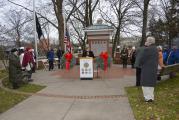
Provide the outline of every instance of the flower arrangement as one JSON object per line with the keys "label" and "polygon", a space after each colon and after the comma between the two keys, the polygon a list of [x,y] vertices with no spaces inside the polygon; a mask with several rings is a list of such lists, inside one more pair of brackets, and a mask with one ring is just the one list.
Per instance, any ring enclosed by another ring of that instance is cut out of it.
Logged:
{"label": "flower arrangement", "polygon": [[101,52],[99,56],[99,57],[96,58],[96,62],[97,66],[98,67],[104,70],[105,72],[109,66],[110,68],[111,63],[110,65],[111,61],[111,56],[110,58],[107,52]]}
{"label": "flower arrangement", "polygon": [[70,70],[70,68],[71,68],[76,64],[76,60],[72,53],[68,52],[64,53],[61,59],[61,64],[62,68],[66,68],[66,70]]}

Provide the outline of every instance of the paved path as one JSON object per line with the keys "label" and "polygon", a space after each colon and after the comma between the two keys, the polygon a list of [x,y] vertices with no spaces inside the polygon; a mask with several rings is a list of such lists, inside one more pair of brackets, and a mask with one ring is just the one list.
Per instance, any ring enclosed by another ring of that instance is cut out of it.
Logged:
{"label": "paved path", "polygon": [[[129,86],[134,86],[135,82],[135,79],[133,75],[129,76],[122,75],[124,77],[108,79],[110,78],[103,78],[91,80],[68,79],[65,79],[61,76],[65,73],[60,74],[59,71],[39,71],[33,75],[34,81],[35,84],[46,85],[47,87],[38,93],[42,95],[34,95],[25,100],[17,105],[11,109],[0,115],[0,120],[135,120],[127,98],[125,92],[124,87]],[[73,71],[68,71],[71,72]]]}

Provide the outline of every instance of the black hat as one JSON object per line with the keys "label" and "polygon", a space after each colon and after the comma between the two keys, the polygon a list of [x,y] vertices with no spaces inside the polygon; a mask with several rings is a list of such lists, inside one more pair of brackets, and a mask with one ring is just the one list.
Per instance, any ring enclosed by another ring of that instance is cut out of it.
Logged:
{"label": "black hat", "polygon": [[13,48],[11,51],[12,53],[18,51],[16,48]]}

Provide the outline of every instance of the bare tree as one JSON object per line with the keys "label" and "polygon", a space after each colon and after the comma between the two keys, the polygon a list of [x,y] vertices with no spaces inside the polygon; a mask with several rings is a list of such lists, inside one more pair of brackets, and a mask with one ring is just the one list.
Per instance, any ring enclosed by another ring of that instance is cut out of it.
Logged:
{"label": "bare tree", "polygon": [[140,46],[143,46],[145,42],[146,38],[146,34],[147,24],[148,18],[147,20],[148,14],[148,8],[150,0],[144,0],[143,7],[144,5],[143,14],[143,22],[142,33],[142,37],[141,41]]}
{"label": "bare tree", "polygon": [[[142,36],[140,46],[143,46],[145,42],[146,38],[147,23],[148,21],[148,10],[149,4],[151,0],[143,0],[143,2],[140,1],[142,0],[134,0],[135,3],[138,7],[139,8],[141,9],[143,16],[142,17],[143,21],[142,32]],[[141,2],[142,4],[143,5],[140,4]]]}
{"label": "bare tree", "polygon": [[[83,36],[82,31],[82,29],[89,26],[93,24],[93,16],[94,18],[93,14],[99,2],[99,0],[93,0],[95,1],[89,0],[81,0],[83,1],[75,0],[69,0],[68,3],[72,9],[73,13],[72,11],[71,14],[68,14],[69,12],[67,11],[65,12],[69,15],[68,16],[67,23],[68,22],[70,23],[72,27],[75,32],[74,36],[76,36],[77,40],[81,46],[83,50],[84,49],[85,49],[86,44],[87,40],[86,42],[86,37],[85,33]],[[70,18],[69,16],[70,15]]]}
{"label": "bare tree", "polygon": [[63,50],[64,48],[64,41],[63,43],[64,39],[64,24],[63,9],[63,0],[52,0],[52,1],[54,8],[55,13],[57,21],[58,21],[58,27],[57,27],[59,35],[59,44]]}
{"label": "bare tree", "polygon": [[[128,26],[126,25],[131,24],[132,18],[131,20],[132,14],[132,10],[134,7],[134,3],[133,1],[123,0],[106,0],[110,6],[110,11],[113,11],[109,13],[108,13],[100,8],[99,8],[102,18],[108,23],[115,28],[115,33],[114,38],[112,44],[113,42],[112,51],[112,56],[114,56],[114,51],[115,53],[116,46],[120,44],[121,33],[126,31],[123,30]],[[112,13],[115,17],[114,17],[110,14]]]}
{"label": "bare tree", "polygon": [[26,28],[27,24],[28,24],[33,20],[31,19],[30,19],[29,15],[22,10],[9,10],[8,12],[4,13],[4,15],[3,20],[6,21],[8,21],[4,23],[4,24],[6,28],[3,33],[0,34],[3,35],[3,34],[7,36],[11,37],[12,40],[15,40],[17,48],[18,47],[22,46],[21,45],[21,40],[22,40],[25,33],[26,31],[27,33]]}
{"label": "bare tree", "polygon": [[[71,7],[70,11],[69,8],[65,11],[69,11],[67,12],[66,13],[67,17],[66,22],[68,22],[70,18],[80,21],[80,22],[83,26],[84,27],[91,25],[93,22],[93,13],[96,7],[99,2],[99,0],[91,1],[93,0],[81,0],[83,1],[75,0],[67,0],[69,1],[64,1],[71,6]],[[37,13],[40,17],[44,19],[48,22],[54,27],[58,30],[59,43],[62,49],[64,48],[64,42],[63,44],[64,38],[64,21],[63,14],[64,10],[63,5],[64,0],[51,0],[51,3],[46,3],[50,6],[53,6],[54,11],[56,18],[57,24],[53,21],[43,15],[44,14]],[[11,3],[18,6],[23,8],[31,12],[33,12],[33,11],[26,7],[22,5],[16,3],[10,0],[7,0]],[[86,42],[85,40],[82,42],[83,44],[84,47]],[[86,13],[85,11],[86,9]]]}

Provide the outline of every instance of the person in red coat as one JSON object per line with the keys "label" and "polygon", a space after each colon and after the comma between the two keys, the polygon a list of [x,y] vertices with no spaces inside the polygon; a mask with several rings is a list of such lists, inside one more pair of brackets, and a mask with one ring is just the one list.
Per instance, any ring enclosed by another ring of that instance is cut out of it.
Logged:
{"label": "person in red coat", "polygon": [[32,52],[32,49],[30,48],[26,48],[26,51],[25,51],[22,63],[22,66],[26,68],[24,69],[29,73],[28,80],[28,81],[32,81],[31,77],[32,75],[32,69],[34,65],[34,63],[33,56],[31,52]]}

